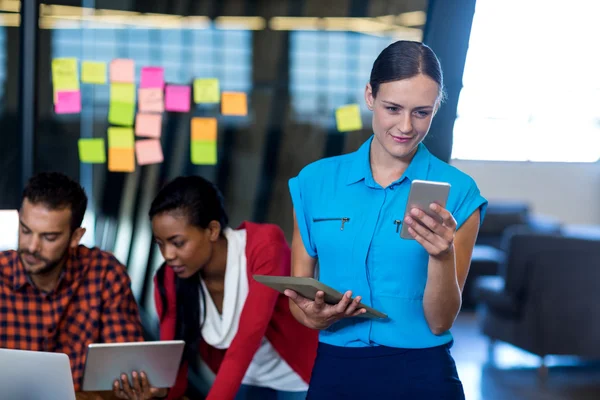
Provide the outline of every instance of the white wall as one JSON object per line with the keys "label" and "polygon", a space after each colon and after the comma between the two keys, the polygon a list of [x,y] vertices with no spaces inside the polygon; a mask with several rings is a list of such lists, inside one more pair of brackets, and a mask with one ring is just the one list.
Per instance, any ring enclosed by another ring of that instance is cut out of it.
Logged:
{"label": "white wall", "polygon": [[452,164],[473,177],[476,181],[483,195],[490,201],[494,200],[519,199],[529,202],[534,212],[552,216],[567,224],[600,224],[600,163],[590,164],[560,163],[465,161],[453,160]]}

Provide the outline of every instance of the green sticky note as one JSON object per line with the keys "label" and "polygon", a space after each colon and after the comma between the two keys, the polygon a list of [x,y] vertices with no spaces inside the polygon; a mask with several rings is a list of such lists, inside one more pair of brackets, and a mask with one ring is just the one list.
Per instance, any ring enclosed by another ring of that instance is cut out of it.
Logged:
{"label": "green sticky note", "polygon": [[135,113],[135,103],[111,102],[109,106],[109,112],[108,119],[110,123],[114,125],[127,126],[131,127],[134,123]]}
{"label": "green sticky note", "polygon": [[134,147],[134,133],[132,128],[112,127],[108,127],[108,140],[109,148],[113,148],[130,149]]}
{"label": "green sticky note", "polygon": [[220,89],[219,80],[215,78],[205,78],[201,79],[195,79],[193,84],[194,96],[194,102],[198,104],[199,103],[218,103],[220,100]]}
{"label": "green sticky note", "polygon": [[62,91],[74,91],[79,90],[78,67],[77,58],[57,58],[52,60],[52,77],[53,87],[55,92]]}
{"label": "green sticky note", "polygon": [[217,141],[212,141],[198,140],[191,142],[191,163],[198,165],[217,165]]}
{"label": "green sticky note", "polygon": [[338,108],[335,113],[337,127],[340,132],[356,131],[362,129],[362,121],[360,113],[360,109],[358,104],[350,104]]}
{"label": "green sticky note", "polygon": [[131,103],[135,103],[135,85],[132,83],[112,83],[110,86],[110,102]]}
{"label": "green sticky note", "polygon": [[106,74],[107,68],[106,63],[102,62],[82,61],[82,82],[92,84],[106,84]]}
{"label": "green sticky note", "polygon": [[79,139],[78,144],[79,156],[81,163],[86,163],[101,164],[106,163],[105,142],[103,138],[95,138],[91,139]]}

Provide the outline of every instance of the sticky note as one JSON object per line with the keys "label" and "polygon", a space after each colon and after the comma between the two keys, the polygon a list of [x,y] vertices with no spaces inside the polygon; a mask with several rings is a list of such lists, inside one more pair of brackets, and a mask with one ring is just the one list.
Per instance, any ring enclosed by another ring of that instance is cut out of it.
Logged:
{"label": "sticky note", "polygon": [[135,85],[131,83],[112,83],[110,86],[110,102],[135,103]]}
{"label": "sticky note", "polygon": [[144,112],[151,112],[162,113],[164,110],[164,103],[163,90],[155,88],[149,88],[145,89],[139,89],[138,94],[138,104],[139,111]]}
{"label": "sticky note", "polygon": [[160,140],[156,139],[148,139],[144,140],[139,140],[135,143],[137,162],[140,165],[144,165],[162,163],[164,158]]}
{"label": "sticky note", "polygon": [[52,60],[52,79],[54,91],[74,91],[79,90],[78,65],[76,58],[57,58]]}
{"label": "sticky note", "polygon": [[106,84],[106,63],[102,62],[82,61],[82,82],[92,84]]}
{"label": "sticky note", "polygon": [[66,114],[79,113],[81,110],[81,95],[80,91],[60,91],[56,93],[56,97],[55,112],[58,114]]}
{"label": "sticky note", "polygon": [[134,62],[132,59],[113,59],[110,64],[110,82],[134,83],[135,79],[135,75]]}
{"label": "sticky note", "polygon": [[215,78],[204,78],[202,79],[195,79],[193,84],[194,96],[194,103],[218,103],[220,100],[220,89],[219,80]]}
{"label": "sticky note", "polygon": [[167,111],[180,112],[189,112],[191,105],[190,106],[191,95],[191,87],[186,85],[167,85],[165,91],[165,108]]}
{"label": "sticky note", "polygon": [[104,139],[100,138],[90,138],[88,139],[79,139],[78,144],[79,158],[82,163],[86,163],[101,164],[106,162],[105,143]]}
{"label": "sticky note", "polygon": [[217,141],[217,122],[216,118],[204,118],[196,117],[191,119],[191,140],[194,141],[200,140],[209,141]]}
{"label": "sticky note", "polygon": [[109,106],[109,110],[108,119],[110,123],[114,125],[127,126],[131,127],[134,123],[135,113],[135,104],[131,103],[111,102]]}
{"label": "sticky note", "polygon": [[135,126],[135,132],[137,136],[149,137],[158,138],[161,136],[162,120],[162,114],[152,114],[138,113],[136,117]]}
{"label": "sticky note", "polygon": [[358,104],[350,104],[337,108],[335,113],[337,128],[340,132],[356,131],[362,129],[362,122],[360,114],[360,109]]}
{"label": "sticky note", "polygon": [[128,149],[134,147],[134,138],[133,129],[129,128],[115,127],[108,127],[108,142],[109,148],[123,148]]}
{"label": "sticky note", "polygon": [[217,141],[191,141],[191,163],[198,165],[213,165],[217,164]]}
{"label": "sticky note", "polygon": [[129,149],[119,148],[109,148],[109,154],[108,167],[109,171],[116,172],[135,172],[135,160],[134,149],[133,147]]}
{"label": "sticky note", "polygon": [[246,93],[240,92],[223,92],[221,96],[221,111],[223,115],[228,115],[243,116],[247,115],[247,98]]}
{"label": "sticky note", "polygon": [[143,67],[141,70],[140,88],[158,88],[162,89],[164,86],[164,68],[158,67]]}

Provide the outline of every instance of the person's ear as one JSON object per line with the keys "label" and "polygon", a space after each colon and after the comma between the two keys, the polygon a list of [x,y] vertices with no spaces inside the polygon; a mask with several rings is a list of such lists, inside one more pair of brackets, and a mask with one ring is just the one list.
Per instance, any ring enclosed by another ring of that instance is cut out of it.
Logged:
{"label": "person's ear", "polygon": [[72,233],[70,241],[70,244],[69,244],[71,248],[76,248],[80,243],[80,242],[86,231],[86,229],[82,227],[78,227],[80,228],[76,228],[74,232]]}
{"label": "person's ear", "polygon": [[215,220],[214,220],[209,223],[209,224],[207,228],[209,233],[209,237],[210,241],[215,242],[218,240],[221,234],[222,230],[222,228],[219,222]]}
{"label": "person's ear", "polygon": [[374,106],[374,102],[375,100],[373,94],[372,88],[369,82],[366,86],[365,89],[365,101],[368,108],[368,109],[372,111]]}

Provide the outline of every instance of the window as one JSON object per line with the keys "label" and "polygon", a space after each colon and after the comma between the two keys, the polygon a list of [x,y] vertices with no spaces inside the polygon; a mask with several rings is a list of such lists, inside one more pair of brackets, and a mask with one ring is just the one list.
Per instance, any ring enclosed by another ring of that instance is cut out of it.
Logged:
{"label": "window", "polygon": [[384,48],[395,40],[389,37],[381,37],[352,32],[318,31],[295,31],[291,33],[290,76],[293,116],[296,121],[318,123],[324,126],[334,125],[333,113],[336,107],[351,103],[358,103],[363,114],[369,113],[364,101],[364,88],[369,79],[372,65],[377,56]]}
{"label": "window", "polygon": [[454,131],[453,158],[471,160],[570,162],[597,162],[600,158],[600,56],[596,49],[597,39],[600,35],[600,25],[595,20],[600,11],[600,3],[584,0],[575,0],[567,4],[536,0],[524,2],[516,0],[483,0],[477,2],[470,39]]}

